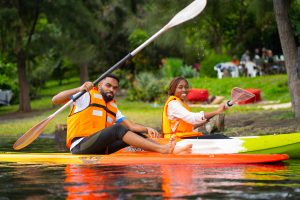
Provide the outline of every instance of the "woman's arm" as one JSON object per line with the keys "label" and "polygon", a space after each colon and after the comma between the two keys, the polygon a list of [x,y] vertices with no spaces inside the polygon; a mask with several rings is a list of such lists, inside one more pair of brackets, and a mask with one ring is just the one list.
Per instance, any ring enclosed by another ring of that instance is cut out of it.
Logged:
{"label": "woman's arm", "polygon": [[180,119],[188,123],[193,125],[202,124],[206,122],[206,119],[203,111],[199,112],[191,112],[185,108],[182,104],[175,100],[174,101],[170,101],[168,105],[168,109],[167,111],[169,119]]}
{"label": "woman's arm", "polygon": [[216,115],[217,115],[223,112],[227,109],[225,105],[225,103],[222,103],[217,110],[210,112],[202,112],[204,111],[198,112],[191,112],[188,110],[181,104],[177,101],[173,100],[175,101],[170,101],[168,105],[168,117],[172,118],[176,118],[181,119],[186,122],[195,126],[196,127],[198,127],[202,125],[208,121],[206,120],[208,120]]}
{"label": "woman's arm", "polygon": [[225,111],[227,108],[225,104],[226,103],[222,103],[222,105],[221,103],[217,110],[210,112],[206,112],[204,113],[204,117],[208,120],[216,115],[217,115]]}

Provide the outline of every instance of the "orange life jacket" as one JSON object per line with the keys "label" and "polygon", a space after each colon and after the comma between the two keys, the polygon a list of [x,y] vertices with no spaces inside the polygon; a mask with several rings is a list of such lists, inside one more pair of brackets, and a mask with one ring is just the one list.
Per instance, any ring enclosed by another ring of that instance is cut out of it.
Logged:
{"label": "orange life jacket", "polygon": [[170,138],[173,134],[177,135],[175,136],[181,138],[187,137],[200,136],[204,134],[197,132],[193,132],[193,125],[186,122],[181,119],[177,119],[173,120],[168,119],[167,110],[168,112],[168,103],[173,100],[176,100],[183,105],[186,109],[190,111],[190,109],[188,105],[184,102],[179,99],[178,97],[174,96],[170,96],[167,100],[165,104],[163,109],[162,124],[162,132],[164,136],[164,138]]}
{"label": "orange life jacket", "polygon": [[117,106],[115,100],[109,101],[111,102],[106,103],[101,95],[96,88],[89,91],[90,98],[90,102],[87,108],[79,112],[75,113],[76,105],[74,104],[67,119],[67,133],[66,144],[69,149],[73,138],[78,137],[83,137],[88,136],[96,132],[101,130],[114,124],[116,120]]}

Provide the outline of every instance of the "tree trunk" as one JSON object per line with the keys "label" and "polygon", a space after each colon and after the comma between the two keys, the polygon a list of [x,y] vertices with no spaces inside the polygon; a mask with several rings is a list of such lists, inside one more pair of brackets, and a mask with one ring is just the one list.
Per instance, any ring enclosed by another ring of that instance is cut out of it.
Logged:
{"label": "tree trunk", "polygon": [[86,64],[80,64],[80,80],[81,84],[82,84],[87,81],[89,80],[88,69],[88,65]]}
{"label": "tree trunk", "polygon": [[26,77],[25,53],[24,53],[23,49],[20,49],[17,53],[17,62],[18,76],[20,93],[19,96],[19,111],[22,112],[30,112],[31,110],[29,93],[29,89]]}
{"label": "tree trunk", "polygon": [[[288,83],[289,89],[291,96],[293,110],[295,114],[296,119],[300,122],[300,80],[300,75],[297,75],[297,49],[295,40],[292,28],[288,16],[288,12],[291,1],[287,0],[273,0],[274,8],[279,35],[285,61],[286,68],[288,77]],[[298,62],[299,64],[299,59]]]}

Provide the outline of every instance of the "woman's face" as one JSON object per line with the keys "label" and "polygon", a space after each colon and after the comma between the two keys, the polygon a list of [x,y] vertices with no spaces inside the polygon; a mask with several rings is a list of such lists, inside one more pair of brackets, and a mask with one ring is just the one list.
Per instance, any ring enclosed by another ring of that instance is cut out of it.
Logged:
{"label": "woman's face", "polygon": [[189,87],[189,86],[187,82],[188,81],[182,80],[181,80],[177,86],[175,92],[175,96],[181,99],[181,100],[185,100],[186,97],[188,93]]}

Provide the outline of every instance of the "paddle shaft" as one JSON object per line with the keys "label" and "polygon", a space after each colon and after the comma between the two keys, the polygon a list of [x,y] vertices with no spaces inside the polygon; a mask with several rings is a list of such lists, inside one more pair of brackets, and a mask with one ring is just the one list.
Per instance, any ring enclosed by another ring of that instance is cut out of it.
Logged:
{"label": "paddle shaft", "polygon": [[[206,5],[206,0],[196,0],[190,4],[181,11],[174,16],[166,25],[147,40],[142,44],[130,53],[127,55],[117,63],[104,73],[97,79],[93,82],[94,86],[95,86],[104,78],[109,74],[113,72],[116,69],[121,66],[128,60],[129,60],[140,51],[160,35],[164,32],[171,28],[191,19],[198,15],[205,7]],[[75,101],[83,95],[86,91],[83,91],[73,96],[73,101]]]}
{"label": "paddle shaft", "polygon": [[[93,82],[94,86],[95,86],[103,79],[109,74],[111,73],[119,67],[123,65],[125,62],[129,60],[140,51],[144,48],[161,34],[167,30],[168,30],[169,26],[167,25],[165,26],[155,34],[138,47],[130,53],[128,54],[122,59],[105,72],[100,76]],[[71,102],[74,101],[74,102],[79,98],[85,93],[88,91],[83,91],[73,96],[72,100],[70,100],[67,104],[71,101]],[[63,108],[66,108],[64,105]]]}

